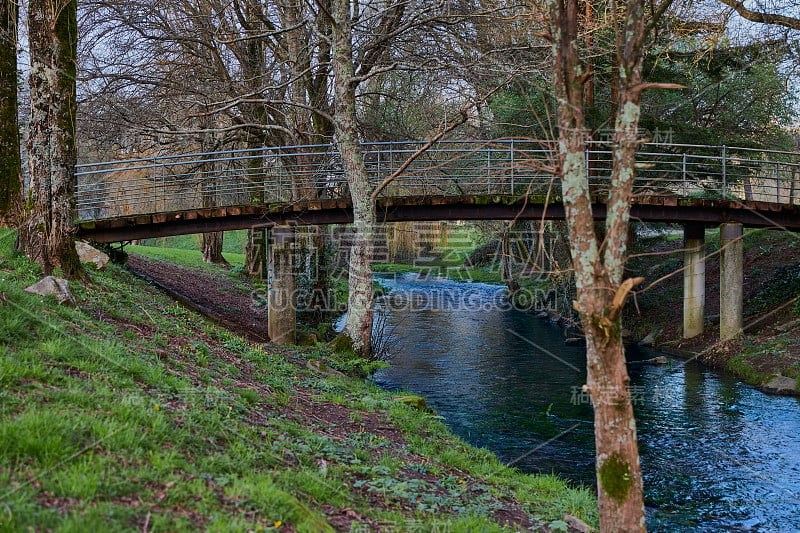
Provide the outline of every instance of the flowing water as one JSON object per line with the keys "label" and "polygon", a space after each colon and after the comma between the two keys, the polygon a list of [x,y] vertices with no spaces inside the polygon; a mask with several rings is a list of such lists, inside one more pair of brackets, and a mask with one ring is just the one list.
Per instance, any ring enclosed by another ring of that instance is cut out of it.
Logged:
{"label": "flowing water", "polygon": [[[456,433],[472,444],[492,451],[503,461],[528,472],[556,473],[574,482],[594,487],[594,450],[591,406],[579,387],[585,382],[585,356],[582,348],[565,346],[561,329],[507,306],[501,287],[404,274],[397,277],[380,276],[378,280],[392,291],[382,303],[387,319],[387,337],[393,342],[391,367],[376,373],[375,382],[388,389],[403,389],[422,395]],[[630,365],[631,389],[637,420],[650,531],[800,531],[800,400],[766,395],[745,385],[729,375],[671,358],[668,366]],[[649,358],[655,355],[629,348],[628,360]]]}

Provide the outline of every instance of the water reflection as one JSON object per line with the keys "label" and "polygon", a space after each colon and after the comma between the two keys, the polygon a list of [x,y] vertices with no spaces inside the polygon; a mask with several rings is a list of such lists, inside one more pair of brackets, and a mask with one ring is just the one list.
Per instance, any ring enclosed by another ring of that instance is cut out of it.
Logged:
{"label": "water reflection", "polygon": [[[529,472],[556,472],[576,482],[594,485],[594,443],[591,409],[578,392],[585,379],[585,358],[582,348],[564,346],[562,331],[529,315],[509,309],[499,287],[402,276],[381,281],[397,293],[412,292],[415,305],[386,306],[398,343],[391,367],[378,373],[375,380],[385,388],[410,390],[426,397],[454,431],[473,444],[491,449],[501,459]],[[800,531],[800,403],[796,399],[770,397],[700,365],[671,360],[666,366],[630,366],[632,387],[636,387],[636,411],[651,531],[740,531],[744,528],[766,531]],[[629,350],[628,359],[647,358],[653,355]],[[467,307],[452,304],[460,301],[470,301]]]}

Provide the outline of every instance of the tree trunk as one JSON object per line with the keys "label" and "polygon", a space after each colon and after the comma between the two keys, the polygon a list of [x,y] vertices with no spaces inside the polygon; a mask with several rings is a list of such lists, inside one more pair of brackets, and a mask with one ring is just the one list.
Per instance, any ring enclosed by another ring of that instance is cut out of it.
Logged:
{"label": "tree trunk", "polygon": [[355,232],[353,245],[350,252],[348,310],[344,333],[352,340],[354,349],[363,356],[371,353],[371,340],[373,321],[373,307],[374,299],[371,266],[376,235],[375,208],[358,135],[355,95],[356,82],[354,71],[349,0],[333,0],[332,5],[333,28],[334,88],[336,111],[334,120],[338,146],[344,165],[345,174],[348,180],[353,207]]}
{"label": "tree trunk", "polygon": [[17,76],[17,40],[18,6],[16,0],[0,0],[0,223],[9,223],[13,221],[20,205],[22,180],[18,121]]}
{"label": "tree trunk", "polygon": [[75,226],[73,217],[75,212],[74,187],[76,156],[76,77],[77,33],[77,1],[30,0],[28,11],[29,44],[31,61],[30,78],[31,114],[28,143],[28,161],[33,204],[27,215],[27,220],[20,233],[20,246],[29,258],[40,263],[46,275],[59,267],[67,278],[80,279],[86,276],[74,247]]}
{"label": "tree trunk", "polygon": [[203,233],[201,245],[202,255],[203,262],[208,263],[219,264],[227,266],[229,264],[222,255],[223,245],[223,240],[224,232],[210,232],[208,233]]}
{"label": "tree trunk", "polygon": [[638,127],[642,48],[645,31],[641,0],[629,0],[625,8],[625,21],[615,23],[616,49],[614,68],[620,73],[614,88],[615,138],[611,191],[602,250],[594,227],[585,158],[586,138],[584,107],[584,70],[576,48],[578,33],[578,0],[548,0],[551,36],[553,40],[555,90],[559,105],[559,139],[562,187],[577,293],[575,304],[585,331],[587,344],[587,387],[594,406],[595,421],[596,467],[601,530],[611,532],[637,532],[645,530],[641,473],[636,438],[636,429],[621,336],[621,308],[634,281],[621,282],[626,257],[630,205],[634,175],[634,160]]}

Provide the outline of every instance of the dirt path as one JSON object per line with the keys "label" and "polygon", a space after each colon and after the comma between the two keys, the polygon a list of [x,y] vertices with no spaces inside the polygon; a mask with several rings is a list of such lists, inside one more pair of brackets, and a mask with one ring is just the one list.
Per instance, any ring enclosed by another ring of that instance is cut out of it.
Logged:
{"label": "dirt path", "polygon": [[225,276],[221,276],[181,267],[173,263],[152,259],[131,253],[126,265],[128,270],[169,294],[182,303],[202,313],[221,325],[257,342],[265,342],[269,341],[267,317],[267,310],[259,308],[255,305],[251,293]]}

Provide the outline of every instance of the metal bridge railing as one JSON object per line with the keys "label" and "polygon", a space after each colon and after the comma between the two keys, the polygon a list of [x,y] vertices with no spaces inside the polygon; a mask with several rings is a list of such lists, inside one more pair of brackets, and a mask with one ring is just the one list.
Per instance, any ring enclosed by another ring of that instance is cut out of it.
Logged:
{"label": "metal bridge railing", "polygon": [[[79,165],[77,173],[76,201],[79,220],[85,221],[206,208],[287,203],[308,200],[348,198],[348,189],[339,154],[332,145],[308,145],[163,156]],[[637,155],[637,175],[634,185],[634,195],[704,198],[736,198],[784,204],[800,203],[800,153],[765,151],[729,147],[667,144],[645,144]],[[561,191],[554,174],[556,155],[552,142],[509,139],[488,141],[441,141],[420,155],[380,193],[385,197],[440,195],[523,195],[557,198]],[[377,185],[393,173],[425,144],[421,142],[363,144],[369,179]],[[611,153],[606,144],[592,143],[586,151],[587,172],[593,193],[602,196],[610,187]]]}

